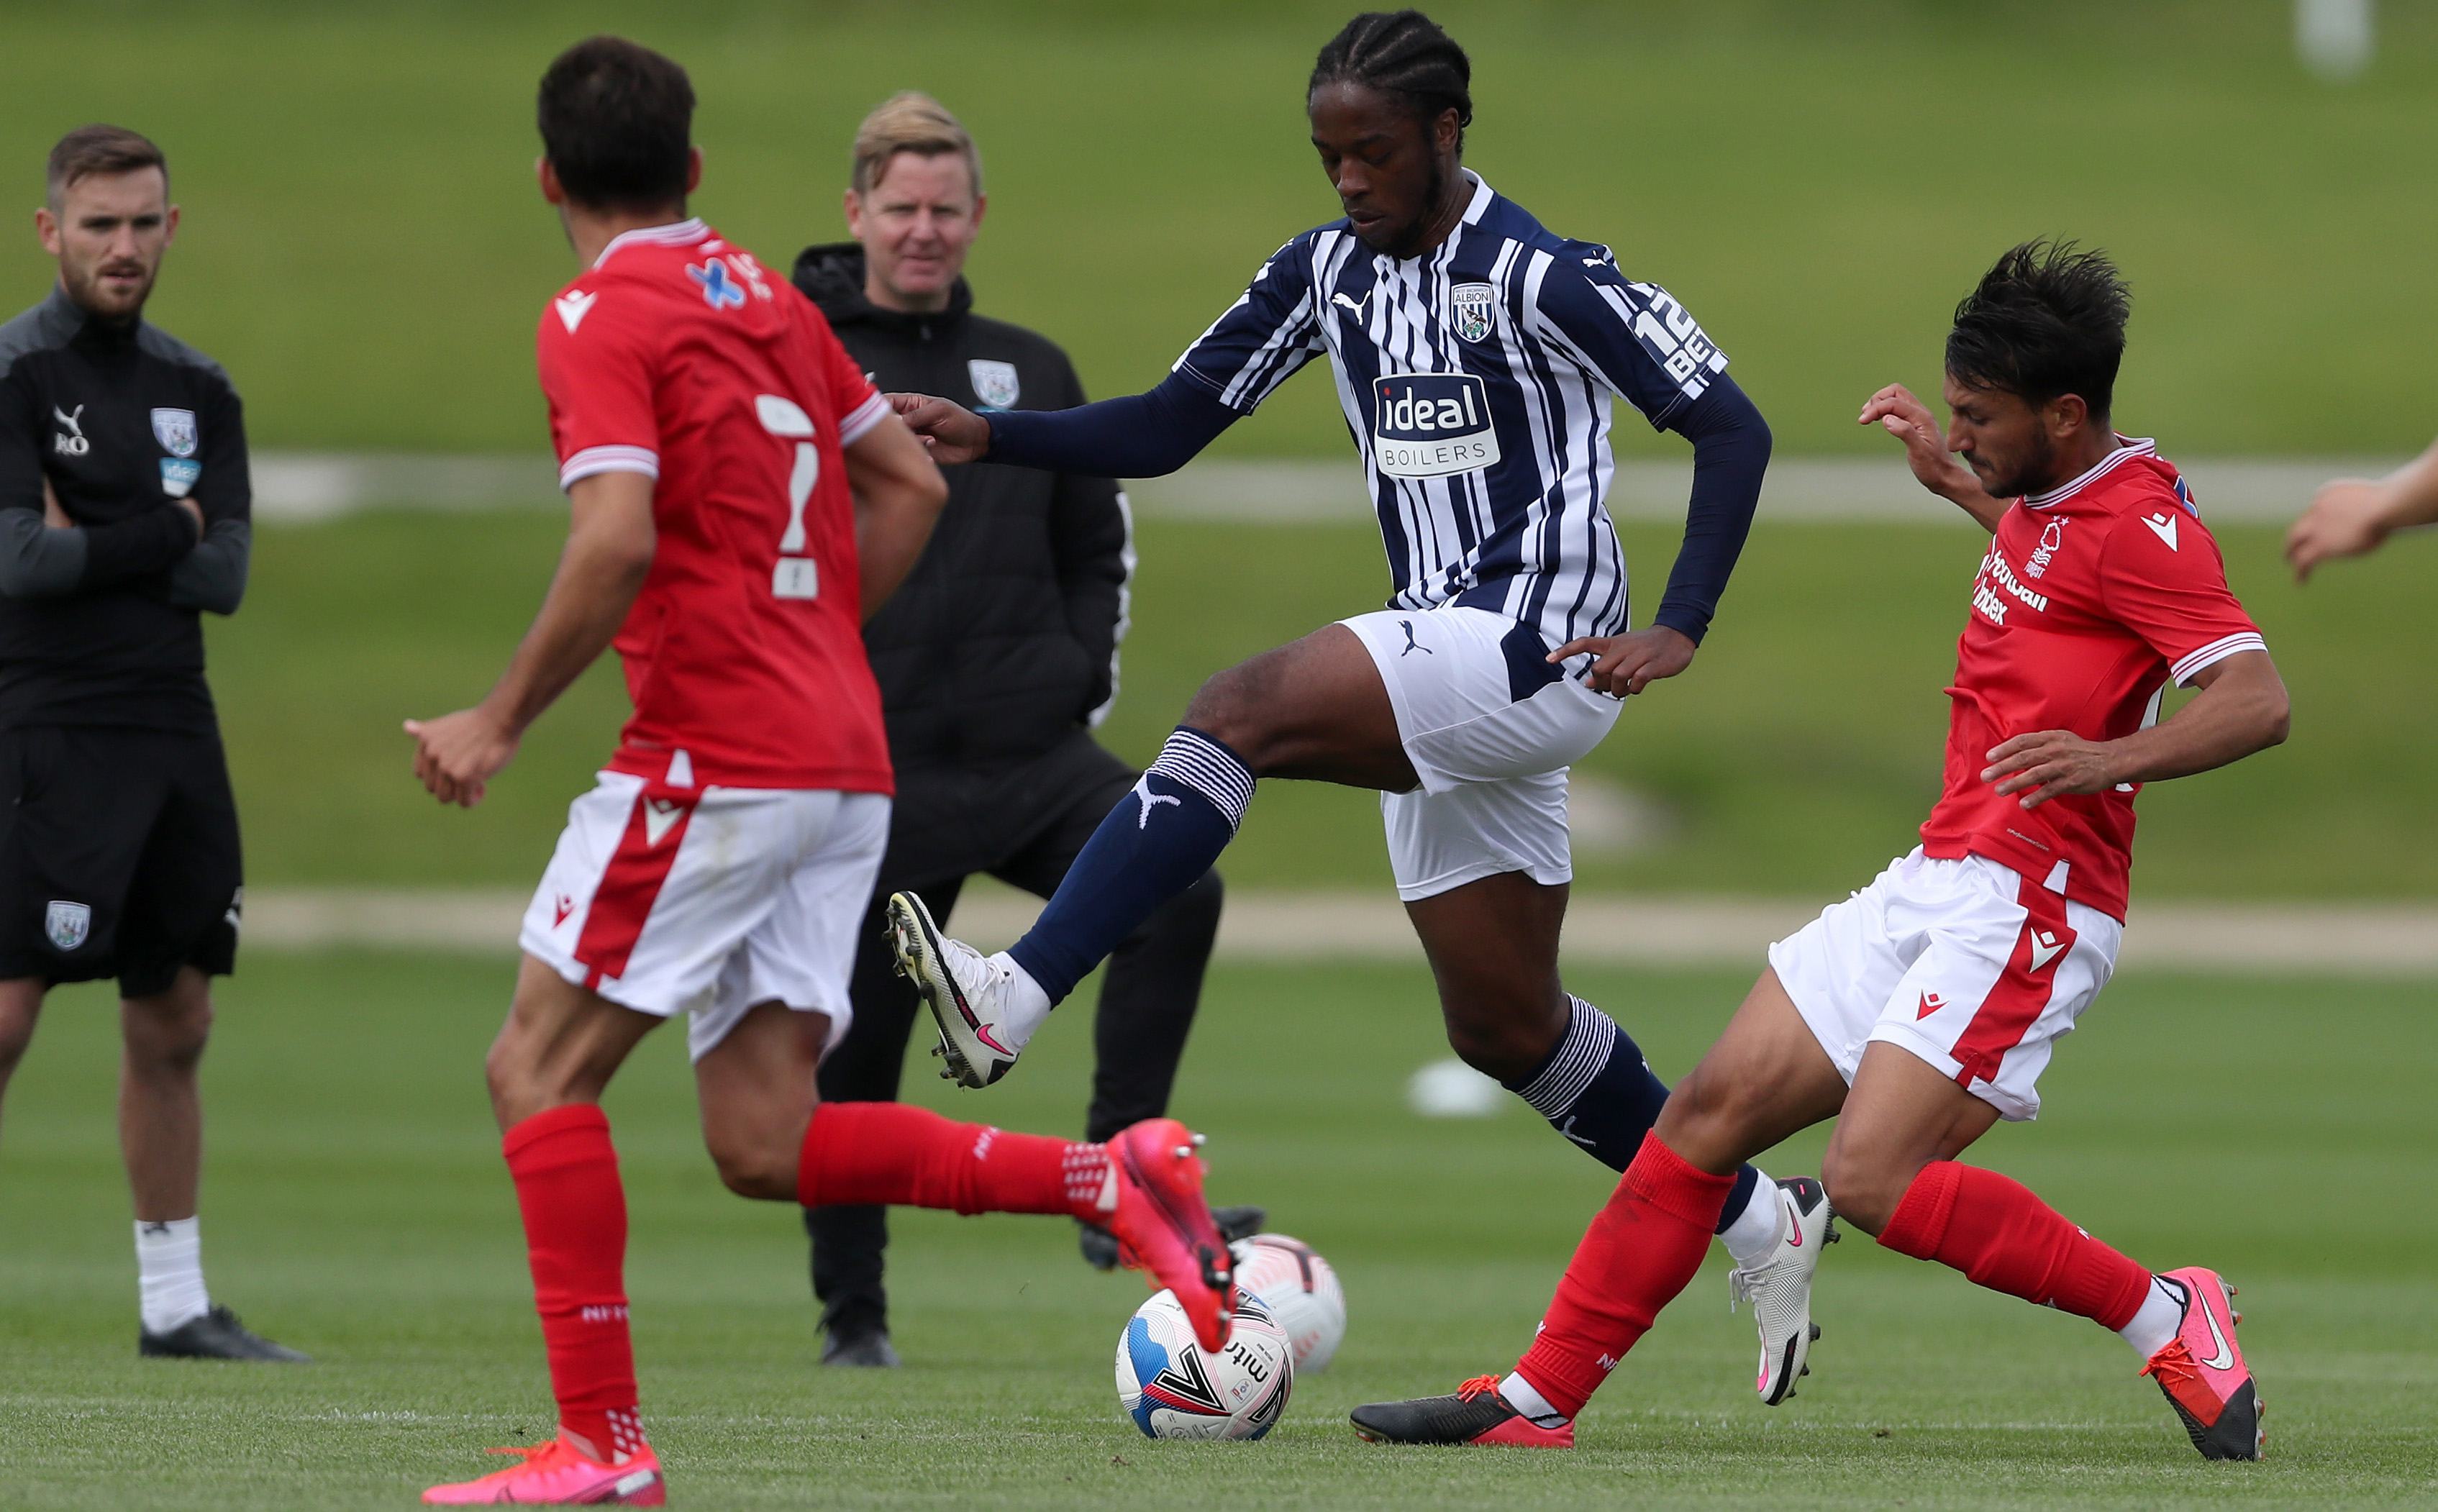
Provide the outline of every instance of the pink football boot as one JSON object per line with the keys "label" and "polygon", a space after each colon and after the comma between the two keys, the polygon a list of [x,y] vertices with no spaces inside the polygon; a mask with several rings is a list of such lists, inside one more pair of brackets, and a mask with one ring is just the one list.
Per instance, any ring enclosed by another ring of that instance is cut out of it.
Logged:
{"label": "pink football boot", "polygon": [[562,1437],[533,1446],[491,1450],[487,1452],[524,1455],[523,1463],[468,1482],[436,1486],[422,1493],[426,1504],[613,1504],[664,1506],[666,1487],[655,1453],[646,1446],[615,1467],[592,1461]]}
{"label": "pink football boot", "polygon": [[1102,1222],[1119,1239],[1122,1262],[1152,1273],[1158,1284],[1172,1290],[1192,1323],[1200,1346],[1214,1353],[1226,1345],[1236,1302],[1232,1257],[1201,1192],[1204,1164],[1194,1151],[1204,1140],[1173,1117],[1141,1120],[1118,1134],[1105,1147],[1116,1187],[1117,1207]]}
{"label": "pink football boot", "polygon": [[2179,1336],[2153,1355],[2141,1373],[2152,1376],[2182,1420],[2197,1450],[2208,1460],[2258,1460],[2265,1447],[2261,1402],[2235,1335],[2238,1318],[2228,1301],[2235,1292],[2216,1272],[2197,1267],[2164,1273],[2164,1278],[2182,1286],[2188,1297]]}

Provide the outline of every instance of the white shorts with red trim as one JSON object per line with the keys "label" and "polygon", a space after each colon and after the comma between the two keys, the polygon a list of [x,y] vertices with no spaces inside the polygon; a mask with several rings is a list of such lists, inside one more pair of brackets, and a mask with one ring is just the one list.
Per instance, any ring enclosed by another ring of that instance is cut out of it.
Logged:
{"label": "white shorts with red trim", "polygon": [[882,794],[709,786],[694,794],[650,785],[639,776],[604,770],[595,788],[574,800],[556,852],[523,920],[520,946],[566,978],[625,1007],[663,1017],[688,1012],[690,1055],[698,1060],[718,1045],[749,1009],[768,1001],[828,1015],[827,1045],[839,1043],[854,1016],[848,987],[855,953],[854,933],[868,905],[888,836],[892,800]]}
{"label": "white shorts with red trim", "polygon": [[1770,948],[1769,962],[1826,1052],[1850,1084],[1867,1043],[1887,1043],[1907,1050],[2017,1121],[2038,1116],[2037,1082],[2058,1038],[2067,1032],[2111,976],[2123,931],[2120,922],[1985,857],[1928,859],[1918,848],[1885,870],[1871,885]]}

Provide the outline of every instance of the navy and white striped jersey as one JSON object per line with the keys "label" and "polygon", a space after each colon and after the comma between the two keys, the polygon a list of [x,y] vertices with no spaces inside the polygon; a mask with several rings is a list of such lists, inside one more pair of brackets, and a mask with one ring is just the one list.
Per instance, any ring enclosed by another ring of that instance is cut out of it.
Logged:
{"label": "navy and white striped jersey", "polygon": [[1342,220],[1298,237],[1267,260],[1243,297],[1182,355],[1175,371],[1208,386],[1228,409],[1246,414],[1306,362],[1325,352],[1333,361],[1340,401],[1363,460],[1395,584],[1390,607],[1419,609],[1452,604],[1489,609],[1532,624],[1552,645],[1627,626],[1627,569],[1604,503],[1614,475],[1609,395],[1624,398],[1659,429],[1701,396],[1728,361],[1683,308],[1659,286],[1627,280],[1607,247],[1559,237],[1467,170],[1475,191],[1458,226],[1438,249],[1404,261],[1369,252]]}

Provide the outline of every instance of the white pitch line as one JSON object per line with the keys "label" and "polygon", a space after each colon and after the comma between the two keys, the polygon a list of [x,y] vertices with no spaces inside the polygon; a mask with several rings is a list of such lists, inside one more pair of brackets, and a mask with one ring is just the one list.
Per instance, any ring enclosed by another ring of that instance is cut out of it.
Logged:
{"label": "white pitch line", "polygon": [[[2438,976],[2438,906],[2420,904],[2182,903],[2137,906],[2129,923],[2122,962],[2125,967],[2240,974],[2293,973],[2364,977]],[[243,939],[251,948],[280,951],[365,947],[506,955],[511,952],[529,893],[522,889],[263,888],[249,888]],[[1759,967],[1767,943],[1798,928],[1820,910],[1821,901],[1581,895],[1571,905],[1563,948],[1565,960],[1583,964]],[[1217,948],[1221,959],[1275,962],[1422,962],[1402,907],[1386,894],[1236,890],[1228,899]],[[977,945],[995,950],[1016,940],[1041,906],[1027,895],[976,886],[961,901],[948,927]]]}
{"label": "white pitch line", "polygon": [[[251,458],[256,515],[268,523],[311,523],[379,506],[456,511],[563,505],[551,462],[546,456],[263,451]],[[1202,461],[1170,477],[1131,483],[1128,493],[1147,518],[1278,524],[1357,524],[1371,519],[1352,460]],[[1791,458],[1774,460],[1766,477],[1759,519],[1768,521],[1867,521],[1970,527],[1961,512],[1924,493],[1898,459],[1882,457]],[[2282,524],[2299,514],[2319,483],[2339,476],[2383,476],[2402,459],[2330,458],[2203,458],[2182,463],[2205,519]],[[1620,460],[1609,503],[1617,519],[1634,520],[1682,519],[1687,495],[1689,460]]]}

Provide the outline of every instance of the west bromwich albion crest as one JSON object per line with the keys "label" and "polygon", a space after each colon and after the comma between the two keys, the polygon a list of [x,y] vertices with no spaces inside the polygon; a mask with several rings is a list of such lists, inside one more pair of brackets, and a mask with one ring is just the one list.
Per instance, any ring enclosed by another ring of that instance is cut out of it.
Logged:
{"label": "west bromwich albion crest", "polygon": [[1454,286],[1450,293],[1457,334],[1467,343],[1479,343],[1487,337],[1493,326],[1492,311],[1496,298],[1496,289],[1490,283],[1469,283]]}
{"label": "west bromwich albion crest", "polygon": [[974,392],[984,406],[993,409],[1009,409],[1016,403],[1020,391],[1017,370],[1012,362],[975,359],[968,361],[969,375]]}
{"label": "west bromwich albion crest", "polygon": [[51,944],[61,952],[72,952],[84,943],[90,934],[91,909],[87,904],[53,899],[47,905],[45,920],[45,934]]}
{"label": "west bromwich albion crest", "polygon": [[196,414],[191,411],[177,409],[153,409],[150,413],[152,431],[161,446],[172,455],[181,458],[191,457],[198,448],[199,436]]}

